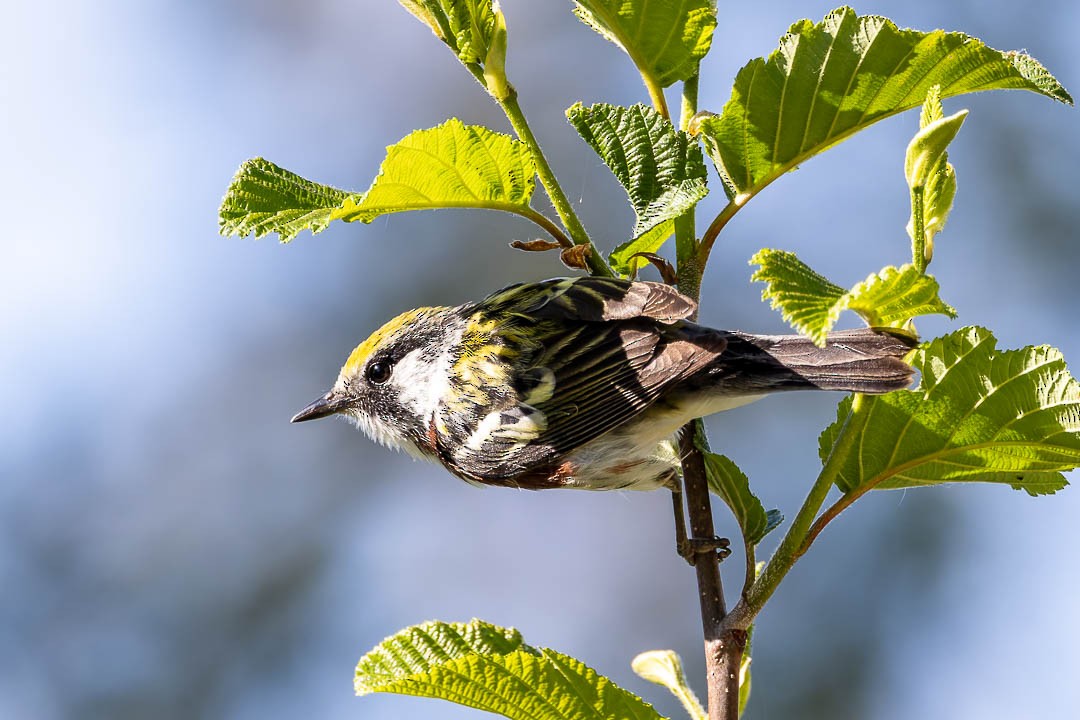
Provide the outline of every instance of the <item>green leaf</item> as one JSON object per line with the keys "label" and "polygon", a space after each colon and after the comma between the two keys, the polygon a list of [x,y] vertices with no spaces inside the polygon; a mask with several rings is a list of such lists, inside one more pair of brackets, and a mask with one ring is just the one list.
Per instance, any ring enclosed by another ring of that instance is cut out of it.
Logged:
{"label": "green leaf", "polygon": [[678,80],[685,80],[695,73],[700,60],[709,50],[716,23],[715,0],[669,0],[665,2],[642,2],[638,0],[577,0],[574,12],[581,20],[607,39],[622,48],[631,58],[644,78],[666,88]]}
{"label": "green leaf", "polygon": [[749,261],[760,266],[750,279],[768,284],[762,293],[762,300],[768,300],[794,328],[810,337],[818,345],[824,347],[827,334],[844,310],[855,310],[871,326],[900,326],[913,317],[929,314],[942,314],[955,318],[956,312],[938,297],[938,283],[933,277],[919,272],[914,266],[907,264],[899,268],[889,266],[846,291],[809,268],[794,253],[772,249],[762,249]]}
{"label": "green leaf", "polygon": [[439,39],[449,46],[463,64],[478,64],[486,58],[491,48],[497,25],[496,12],[492,6],[492,0],[398,0],[402,6],[430,28]]}
{"label": "green leaf", "polygon": [[725,456],[709,452],[703,452],[709,489],[723,499],[735,516],[745,539],[750,545],[756,545],[772,530],[782,522],[783,517],[776,509],[766,512],[761,502],[751,491],[748,478],[735,463]]}
{"label": "green leaf", "polygon": [[740,662],[740,679],[739,692],[738,715],[741,719],[744,713],[750,697],[752,681],[751,668],[752,658],[748,653],[744,652]]}
{"label": "green leaf", "polygon": [[457,207],[501,210],[520,213],[529,207],[535,181],[535,165],[527,144],[480,126],[467,126],[454,118],[443,124],[431,129],[415,131],[387,149],[387,154],[371,187],[353,208],[346,208],[344,219],[368,222],[383,214],[404,211]]}
{"label": "green leaf", "polygon": [[910,190],[912,210],[906,229],[913,242],[913,261],[918,265],[921,245],[923,267],[932,260],[934,236],[942,230],[951,210],[957,187],[954,167],[948,162],[947,146],[955,136],[967,115],[966,109],[948,118],[944,117],[938,86],[933,86],[927,94],[920,120],[920,130],[908,145],[905,161],[905,171]]}
{"label": "green leaf", "polygon": [[933,122],[942,119],[944,115],[943,107],[941,102],[939,85],[932,85],[928,91],[923,103],[920,115],[920,129],[924,128]]}
{"label": "green leaf", "polygon": [[467,126],[454,118],[439,127],[415,131],[387,149],[387,155],[371,188],[362,196],[315,183],[258,158],[244,163],[231,183],[220,210],[221,233],[244,236],[254,232],[257,236],[276,231],[285,243],[305,228],[317,234],[333,220],[369,222],[381,215],[403,211],[448,208],[492,209],[527,215],[536,177],[532,156],[526,144],[479,126]]}
{"label": "green leaf", "polygon": [[462,63],[496,100],[501,102],[511,96],[513,91],[506,77],[505,64],[507,45],[507,31],[505,19],[497,1],[489,0],[398,0],[402,6],[432,30],[434,34],[450,48]]}
{"label": "green leaf", "polygon": [[619,245],[610,253],[608,260],[611,267],[614,271],[624,276],[628,277],[645,265],[647,261],[639,257],[635,258],[634,255],[640,253],[657,253],[667,241],[675,233],[675,225],[674,220],[666,220],[637,238],[633,238]]}
{"label": "green leaf", "polygon": [[504,15],[496,6],[494,24],[488,50],[483,62],[485,87],[500,102],[510,97],[513,91],[506,76],[505,65],[507,49],[507,29]]}
{"label": "green leaf", "polygon": [[651,108],[640,104],[629,107],[598,104],[587,107],[578,102],[567,110],[567,119],[610,169],[627,192],[636,215],[632,244],[646,236],[649,240],[637,243],[631,252],[628,244],[620,247],[618,260],[641,251],[655,252],[674,229],[661,226],[690,209],[707,194],[706,180],[707,172],[700,146],[691,136],[675,129],[671,122]]}
{"label": "green leaf", "polygon": [[309,229],[314,233],[322,231],[333,220],[341,218],[341,208],[352,195],[348,192],[307,180],[262,158],[255,158],[242,163],[230,184],[219,210],[219,228],[222,235],[246,236],[250,234],[260,237],[271,232],[277,232],[282,242],[288,242],[302,230]]}
{"label": "green leaf", "polygon": [[1053,493],[1068,485],[1061,473],[1080,466],[1080,386],[1069,373],[1059,350],[1046,346],[1003,351],[996,350],[996,338],[987,330],[972,326],[924,344],[915,352],[911,364],[922,376],[918,389],[862,398],[857,412],[848,420],[851,398],[842,401],[837,419],[820,437],[819,450],[824,463],[847,419],[847,431],[856,433],[850,454],[834,460],[841,463],[836,485],[845,493],[875,489],[905,488],[946,482],[975,481],[1004,483],[1033,495]]}
{"label": "green leaf", "polygon": [[431,622],[408,628],[385,640],[360,660],[356,669],[355,688],[358,695],[386,692],[443,699],[517,720],[660,720],[660,715],[649,705],[578,661],[549,649],[536,649],[524,644],[519,633],[476,620],[466,624]]}
{"label": "green leaf", "polygon": [[701,118],[697,124],[731,198],[741,202],[802,162],[877,121],[921,104],[932,85],[940,85],[941,98],[991,89],[1027,89],[1071,105],[1073,99],[1039,62],[1020,52],[1000,52],[967,35],[955,32],[902,30],[884,16],[860,16],[843,6],[815,25],[807,19],[794,23],[770,57],[753,59],[738,72],[731,96],[720,115]]}
{"label": "green leaf", "polygon": [[673,650],[655,650],[642,653],[634,658],[631,665],[635,673],[644,679],[667,688],[682,704],[692,720],[707,720],[707,714],[697,697],[687,682],[680,657]]}
{"label": "green leaf", "polygon": [[909,188],[922,188],[926,186],[941,164],[945,162],[947,148],[958,132],[968,114],[968,110],[963,110],[953,115],[935,120],[924,127],[914,136],[907,148],[905,160],[905,173]]}
{"label": "green leaf", "polygon": [[[934,237],[943,229],[953,205],[957,188],[956,174],[953,165],[947,162],[947,153],[937,169],[931,176],[923,192],[923,229],[926,236],[926,258],[928,262],[932,259]],[[914,232],[913,219],[908,226],[909,236]]]}

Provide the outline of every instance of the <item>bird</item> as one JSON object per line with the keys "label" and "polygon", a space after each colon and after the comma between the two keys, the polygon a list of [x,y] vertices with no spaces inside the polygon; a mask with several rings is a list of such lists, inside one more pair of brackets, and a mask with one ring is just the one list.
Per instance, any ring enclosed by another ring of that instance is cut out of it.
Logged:
{"label": "bird", "polygon": [[914,369],[903,359],[918,341],[910,332],[885,327],[829,332],[823,348],[801,335],[763,335],[715,329],[690,321],[698,305],[672,286],[654,282],[584,276],[510,285],[475,303],[409,310],[386,323],[352,351],[332,388],[291,418],[294,423],[330,416],[345,417],[379,443],[440,464],[452,474],[472,484],[526,489],[651,490],[665,488],[678,492],[680,467],[673,440],[687,421],[743,405],[773,392],[807,389],[881,394],[910,387]]}

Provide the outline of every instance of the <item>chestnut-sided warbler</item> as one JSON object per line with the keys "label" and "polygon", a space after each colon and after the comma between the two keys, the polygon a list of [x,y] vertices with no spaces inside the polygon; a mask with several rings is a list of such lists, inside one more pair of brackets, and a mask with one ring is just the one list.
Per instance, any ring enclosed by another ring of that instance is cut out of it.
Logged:
{"label": "chestnut-sided warbler", "polygon": [[902,332],[870,329],[831,333],[824,349],[799,336],[765,336],[713,329],[684,320],[695,312],[695,303],[665,284],[590,277],[512,285],[478,302],[452,307],[427,307],[403,313],[376,331],[352,352],[332,389],[292,418],[293,423],[336,414],[350,419],[376,441],[440,463],[456,476],[473,483],[534,489],[565,487],[598,490],[676,488],[678,460],[668,440],[689,420],[739,406],[774,391],[808,388],[879,394],[909,386],[914,371],[902,359],[915,341]]}

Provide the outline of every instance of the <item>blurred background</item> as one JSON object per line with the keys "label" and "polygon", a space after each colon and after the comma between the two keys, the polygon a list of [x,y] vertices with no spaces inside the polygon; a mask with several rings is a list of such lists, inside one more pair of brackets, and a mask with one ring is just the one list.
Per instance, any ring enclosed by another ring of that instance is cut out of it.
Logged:
{"label": "blurred background", "polygon": [[[479,212],[411,213],[301,236],[291,244],[218,237],[215,211],[239,162],[258,154],[310,178],[358,191],[368,187],[388,143],[453,116],[508,132],[504,117],[439,42],[394,2],[251,0],[185,2],[10,3],[0,58],[5,254],[0,264],[2,413],[0,426],[0,716],[7,718],[466,718],[478,713],[440,702],[390,696],[356,699],[351,684],[354,662],[385,636],[421,620],[480,618],[521,628],[528,642],[576,655],[676,718],[683,712],[662,690],[632,676],[629,660],[643,649],[676,648],[703,693],[700,625],[693,573],[673,552],[670,504],[665,494],[477,491],[439,470],[380,449],[342,422],[289,425],[289,416],[327,389],[351,347],[387,318],[407,308],[475,299],[510,282],[566,274],[554,255],[510,251],[507,241],[534,238],[538,230],[520,219]],[[832,525],[766,608],[755,636],[753,718],[1066,717],[1080,709],[1080,614],[1076,614],[1080,497],[1074,488],[1047,499],[980,485],[873,495]],[[946,111],[973,110],[951,152],[961,188],[932,267],[961,319],[920,321],[924,336],[975,322],[993,328],[1003,348],[1046,342],[1079,359],[1080,147],[1076,112],[1032,94],[1012,92],[947,100]],[[722,237],[705,280],[702,319],[715,326],[781,332],[783,321],[760,302],[746,260],[762,246],[790,249],[841,285],[908,257],[903,151],[918,122],[912,113],[884,122],[782,179],[741,212]],[[509,72],[535,130],[599,246],[610,250],[633,225],[622,190],[566,123],[562,111],[577,100],[629,104],[647,98],[627,58],[574,19],[568,2],[503,1],[510,31]],[[816,432],[833,418],[837,396],[804,394],[771,399],[710,421],[715,446],[743,465],[765,503],[792,517],[817,469]],[[889,15],[902,26],[963,30],[998,48],[1028,49],[1075,92],[1080,86],[1075,40],[1080,5],[1062,0],[989,5],[971,2],[865,2],[856,10]],[[771,51],[790,21],[821,18],[833,3],[814,2],[726,3],[701,83],[701,107],[719,111],[741,64]],[[722,195],[715,177],[703,213],[719,209]],[[719,531],[733,533],[733,521],[718,507]],[[726,573],[734,598],[739,558]]]}

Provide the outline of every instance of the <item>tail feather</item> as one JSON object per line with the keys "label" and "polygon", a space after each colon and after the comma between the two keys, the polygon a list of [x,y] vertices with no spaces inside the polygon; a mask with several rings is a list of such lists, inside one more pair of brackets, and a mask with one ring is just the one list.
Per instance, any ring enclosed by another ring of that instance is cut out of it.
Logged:
{"label": "tail feather", "polygon": [[915,371],[902,359],[918,342],[911,335],[897,330],[865,328],[830,333],[823,349],[801,335],[765,336],[735,332],[725,333],[727,346],[719,358],[704,371],[709,385],[733,393],[760,393],[790,389],[820,389],[875,394],[880,394],[910,387]]}

